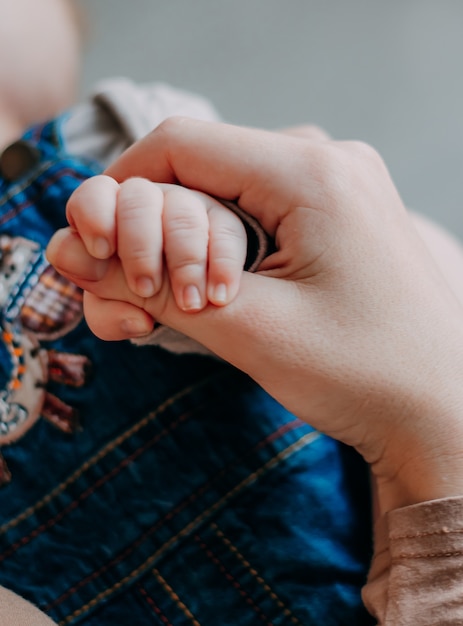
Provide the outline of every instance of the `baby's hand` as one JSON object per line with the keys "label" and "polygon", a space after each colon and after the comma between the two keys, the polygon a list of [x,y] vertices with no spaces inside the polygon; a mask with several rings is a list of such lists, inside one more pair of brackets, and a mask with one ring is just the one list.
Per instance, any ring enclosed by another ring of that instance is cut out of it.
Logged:
{"label": "baby's hand", "polygon": [[[102,175],[86,180],[74,193],[68,202],[66,214],[71,227],[81,238],[87,253],[95,259],[108,259],[116,254],[120,260],[127,285],[112,286],[117,293],[110,294],[113,300],[125,300],[127,289],[144,299],[157,294],[168,276],[176,303],[181,310],[193,312],[203,309],[208,302],[218,306],[227,305],[237,294],[246,255],[246,233],[240,219],[230,210],[214,199],[205,194],[174,185],[156,184],[141,178],[132,178],[120,184],[108,176]],[[60,247],[53,249],[51,260],[59,267],[64,265],[66,273],[84,278],[82,269],[88,259],[80,265],[78,256],[63,258]]]}

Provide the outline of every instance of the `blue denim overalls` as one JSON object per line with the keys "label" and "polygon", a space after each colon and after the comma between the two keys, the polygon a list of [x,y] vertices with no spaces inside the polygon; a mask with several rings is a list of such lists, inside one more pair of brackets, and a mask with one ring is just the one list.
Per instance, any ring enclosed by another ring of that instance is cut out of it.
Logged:
{"label": "blue denim overalls", "polygon": [[66,155],[59,120],[31,131],[0,158],[0,317],[0,583],[32,601],[60,624],[111,625],[231,626],[280,625],[296,626],[372,624],[359,599],[370,559],[369,487],[366,469],[356,454],[298,421],[243,374],[209,356],[175,355],[157,347],[137,347],[128,342],[102,342],[93,336],[82,319],[81,292],[54,272],[45,260],[44,250],[52,233],[65,224],[65,202],[79,182],[99,171],[99,165]]}

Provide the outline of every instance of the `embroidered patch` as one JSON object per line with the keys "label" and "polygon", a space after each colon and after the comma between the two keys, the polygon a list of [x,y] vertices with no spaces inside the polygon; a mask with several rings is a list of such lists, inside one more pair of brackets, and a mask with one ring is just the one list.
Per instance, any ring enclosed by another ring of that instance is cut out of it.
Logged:
{"label": "embroidered patch", "polygon": [[[42,343],[65,335],[79,323],[83,316],[82,303],[82,291],[58,274],[47,262],[39,245],[25,238],[0,235],[0,379],[0,446],[10,444],[21,438],[42,416],[65,433],[73,433],[80,427],[76,410],[62,401],[47,390],[47,384],[50,380],[75,387],[84,385],[90,371],[90,360],[84,356],[46,349]],[[10,481],[11,475],[4,460],[0,454],[0,486]]]}
{"label": "embroidered patch", "polygon": [[29,330],[39,337],[48,340],[60,336],[75,326],[82,317],[82,291],[75,285],[58,274],[53,267],[47,266],[41,274],[35,287],[25,300],[20,313],[21,325]]}

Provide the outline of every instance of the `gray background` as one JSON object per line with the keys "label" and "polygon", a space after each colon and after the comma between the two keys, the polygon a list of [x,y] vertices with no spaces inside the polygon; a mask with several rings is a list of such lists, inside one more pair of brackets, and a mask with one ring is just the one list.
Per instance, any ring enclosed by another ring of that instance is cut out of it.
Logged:
{"label": "gray background", "polygon": [[463,239],[463,1],[445,0],[196,0],[75,0],[86,10],[89,27],[82,94],[86,94],[95,81],[106,76],[125,75],[141,81],[160,80],[201,94],[211,99],[226,120],[234,123],[272,128],[308,122],[318,124],[340,139],[362,139],[374,145],[382,154],[405,202],[411,207],[431,216]]}

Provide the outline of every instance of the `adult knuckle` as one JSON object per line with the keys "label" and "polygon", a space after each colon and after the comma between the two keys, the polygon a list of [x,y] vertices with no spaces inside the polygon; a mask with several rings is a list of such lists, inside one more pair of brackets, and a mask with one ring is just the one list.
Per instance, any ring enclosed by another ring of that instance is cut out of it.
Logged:
{"label": "adult knuckle", "polygon": [[311,179],[315,179],[318,183],[319,189],[323,190],[324,197],[336,201],[345,195],[347,187],[349,183],[351,164],[350,160],[346,156],[343,151],[339,150],[336,144],[327,143],[319,146],[316,161],[312,156],[312,149],[307,146],[308,156],[312,170],[311,173]]}
{"label": "adult knuckle", "polygon": [[178,136],[181,131],[181,129],[188,121],[190,119],[184,116],[176,115],[165,118],[156,128],[155,132],[160,135],[162,135],[164,139],[168,141],[174,139]]}
{"label": "adult knuckle", "polygon": [[359,157],[365,161],[375,165],[382,164],[383,162],[382,158],[377,150],[370,144],[364,141],[359,140],[351,142],[351,148],[356,154]]}
{"label": "adult knuckle", "polygon": [[321,142],[329,140],[329,136],[327,132],[323,129],[318,126],[311,124],[302,124],[304,125],[295,126],[284,129],[284,133],[288,135],[312,141],[319,141]]}
{"label": "adult knuckle", "polygon": [[355,194],[359,188],[364,188],[365,184],[382,175],[385,169],[384,162],[375,148],[363,141],[356,141],[343,144],[326,145],[320,152],[319,167],[319,178],[331,197],[338,202]]}

